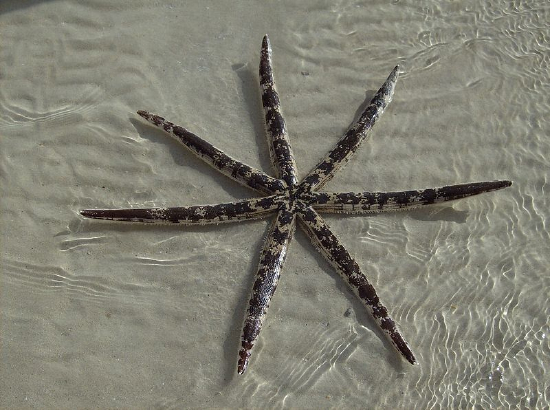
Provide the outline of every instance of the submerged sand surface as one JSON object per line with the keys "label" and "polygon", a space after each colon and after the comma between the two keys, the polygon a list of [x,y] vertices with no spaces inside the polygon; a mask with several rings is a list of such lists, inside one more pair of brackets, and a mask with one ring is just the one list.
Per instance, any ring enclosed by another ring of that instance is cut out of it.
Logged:
{"label": "submerged sand surface", "polygon": [[[402,408],[543,407],[549,398],[549,218],[548,34],[549,9],[542,0],[509,7],[508,2],[394,2],[104,1],[3,1],[0,5],[0,296],[0,408],[180,408],[201,407]],[[294,241],[250,367],[244,377],[236,374],[237,350],[246,303],[269,220],[199,227],[122,225],[84,220],[77,212],[85,208],[179,206],[225,202],[253,196],[253,192],[223,177],[134,114],[144,108],[186,127],[245,163],[272,173],[256,79],[261,39],[268,32],[273,46],[275,75],[299,171],[303,177],[332,147],[397,63],[402,67],[393,102],[353,159],[325,189],[329,191],[392,191],[498,179],[514,180],[513,187],[448,205],[413,212],[357,217],[329,217],[328,222],[371,280],[421,363],[413,367],[399,357],[337,274],[299,231]]]}

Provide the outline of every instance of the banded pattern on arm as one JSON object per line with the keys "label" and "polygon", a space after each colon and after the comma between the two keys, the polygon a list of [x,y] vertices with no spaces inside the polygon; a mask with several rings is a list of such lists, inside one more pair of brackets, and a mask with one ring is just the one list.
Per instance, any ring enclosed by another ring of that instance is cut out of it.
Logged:
{"label": "banded pattern on arm", "polygon": [[264,110],[267,136],[272,162],[278,177],[285,181],[289,187],[297,184],[297,170],[295,160],[291,148],[284,118],[281,112],[280,99],[275,85],[272,66],[272,51],[270,41],[266,34],[263,39],[261,51],[259,71],[260,83],[262,102]]}
{"label": "banded pattern on arm", "polygon": [[279,180],[268,175],[264,172],[251,167],[231,157],[201,138],[182,127],[176,125],[157,115],[152,114],[143,110],[136,112],[149,122],[173,136],[189,149],[193,153],[198,157],[225,175],[242,184],[250,187],[260,192],[268,194],[280,192],[284,190],[284,184]]}
{"label": "banded pattern on arm", "polygon": [[338,213],[361,214],[410,209],[459,199],[483,193],[497,190],[511,186],[511,181],[504,181],[479,182],[453,185],[438,188],[395,192],[327,193],[321,192],[312,194],[315,199],[312,205],[316,211],[324,213]]}
{"label": "banded pattern on arm", "polygon": [[407,343],[401,335],[394,321],[390,317],[385,306],[380,301],[375,289],[360,269],[358,265],[336,237],[322,218],[312,208],[308,207],[301,211],[298,217],[301,226],[306,232],[314,244],[348,284],[372,315],[376,322],[396,349],[412,364],[416,363],[415,357]]}
{"label": "banded pattern on arm", "polygon": [[252,349],[258,337],[270,303],[272,297],[276,289],[287,253],[289,244],[295,229],[295,214],[286,208],[280,210],[268,233],[262,248],[256,278],[248,305],[241,338],[241,344],[238,356],[238,363],[237,370],[239,374],[243,374],[247,368]]}
{"label": "banded pattern on arm", "polygon": [[333,149],[321,161],[304,179],[300,185],[306,187],[312,190],[316,190],[320,188],[334,176],[335,172],[348,162],[352,155],[357,149],[377,120],[391,101],[394,91],[398,75],[399,66],[396,66],[392,71],[386,81],[378,91],[360,117],[348,130]]}
{"label": "banded pattern on arm", "polygon": [[199,225],[264,218],[278,210],[284,202],[284,198],[275,195],[271,196],[215,205],[204,205],[184,207],[152,208],[104,209],[89,209],[80,211],[81,215],[88,218],[106,220],[125,222],[160,223],[190,225],[199,224]]}

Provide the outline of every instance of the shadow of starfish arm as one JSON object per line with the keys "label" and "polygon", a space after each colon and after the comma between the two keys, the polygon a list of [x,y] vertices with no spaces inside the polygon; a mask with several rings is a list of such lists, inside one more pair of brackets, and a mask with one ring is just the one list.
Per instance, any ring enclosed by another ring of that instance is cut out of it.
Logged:
{"label": "shadow of starfish arm", "polygon": [[256,198],[242,201],[212,205],[191,206],[186,207],[153,208],[103,209],[93,209],[81,210],[80,214],[87,218],[126,222],[157,223],[180,224],[187,225],[220,223],[263,218],[276,211],[281,205],[281,197],[275,196]]}
{"label": "shadow of starfish arm", "polygon": [[182,127],[176,125],[157,115],[152,114],[141,109],[138,114],[152,124],[173,136],[198,157],[225,175],[244,185],[248,186],[260,192],[269,194],[279,192],[284,190],[284,184],[279,180],[268,175],[263,172],[234,159],[201,138]]}
{"label": "shadow of starfish arm", "polygon": [[397,350],[412,364],[416,364],[416,360],[410,348],[399,332],[395,323],[389,316],[386,308],[380,301],[375,289],[362,272],[356,262],[350,255],[324,221],[312,208],[308,207],[300,212],[298,218],[300,225],[323,255],[335,268],[340,275],[344,279],[370,312],[377,323]]}
{"label": "shadow of starfish arm", "polygon": [[255,281],[247,309],[241,339],[241,344],[238,356],[238,373],[243,374],[247,368],[252,349],[258,337],[272,297],[276,289],[280,275],[286,256],[289,244],[295,229],[295,216],[286,209],[280,210],[267,235],[261,251],[259,264]]}
{"label": "shadow of starfish arm", "polygon": [[334,176],[335,172],[348,162],[352,155],[357,149],[377,120],[391,101],[394,91],[398,75],[399,66],[396,66],[392,71],[385,82],[372,99],[370,103],[358,119],[348,130],[333,149],[321,161],[304,179],[300,185],[309,186],[311,190],[319,189]]}
{"label": "shadow of starfish arm", "polygon": [[276,88],[273,75],[272,60],[272,51],[268,36],[265,34],[262,44],[259,71],[259,73],[262,102],[264,110],[268,141],[272,162],[277,172],[277,176],[286,182],[288,186],[294,186],[297,182],[297,178],[296,165],[290,144],[285,122],[281,112],[280,101]]}
{"label": "shadow of starfish arm", "polygon": [[316,211],[324,213],[344,213],[355,214],[374,213],[410,209],[459,199],[505,188],[511,186],[512,181],[492,181],[461,184],[430,189],[395,192],[329,193],[314,193],[316,198],[312,205]]}

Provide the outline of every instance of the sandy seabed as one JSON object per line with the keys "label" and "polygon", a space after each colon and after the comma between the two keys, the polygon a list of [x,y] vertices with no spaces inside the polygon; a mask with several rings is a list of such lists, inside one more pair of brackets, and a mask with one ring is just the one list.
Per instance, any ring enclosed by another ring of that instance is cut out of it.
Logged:
{"label": "sandy seabed", "polygon": [[[479,2],[466,7],[454,2],[343,2],[97,1],[3,1],[0,5],[0,313],[0,408],[284,408],[544,408],[549,401],[549,218],[548,35],[549,8],[543,0],[511,5],[506,2]],[[275,75],[300,175],[304,176],[335,143],[397,63],[402,69],[393,102],[353,159],[325,189],[332,191],[392,191],[498,179],[512,179],[513,187],[436,208],[366,217],[331,217],[326,219],[375,286],[421,364],[413,367],[399,357],[343,282],[300,231],[295,238],[250,367],[244,377],[236,374],[237,349],[246,305],[269,220],[205,227],[121,225],[84,220],[77,212],[85,208],[179,206],[225,202],[253,196],[253,192],[217,174],[173,140],[140,119],[134,112],[143,108],[182,125],[247,164],[271,172],[258,89],[257,69],[261,39],[268,32],[273,46]]]}

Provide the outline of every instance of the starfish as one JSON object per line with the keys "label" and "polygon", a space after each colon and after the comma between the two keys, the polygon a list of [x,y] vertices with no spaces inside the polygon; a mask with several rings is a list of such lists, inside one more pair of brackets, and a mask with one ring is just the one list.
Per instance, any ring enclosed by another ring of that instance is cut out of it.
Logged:
{"label": "starfish", "polygon": [[320,215],[337,213],[362,214],[408,209],[445,202],[500,189],[511,186],[511,181],[474,182],[437,188],[396,192],[318,192],[350,158],[364,140],[375,123],[392,99],[400,67],[395,67],[359,118],[347,131],[332,150],[300,182],[284,119],[281,113],[279,97],[274,83],[271,46],[267,34],[262,41],[259,75],[270,155],[276,174],[276,178],[234,159],[183,127],[176,125],[157,115],[141,110],[136,112],[146,120],[174,137],[198,157],[226,176],[265,195],[260,197],[222,204],[164,208],[98,209],[81,210],[81,215],[88,218],[126,222],[163,223],[189,225],[251,220],[275,215],[260,253],[259,265],[246,312],[238,356],[237,372],[242,375],[247,368],[253,347],[258,339],[269,305],[277,286],[291,239],[298,223],[315,246],[348,284],[367,309],[391,343],[409,363],[417,364],[416,358],[366,276]]}

